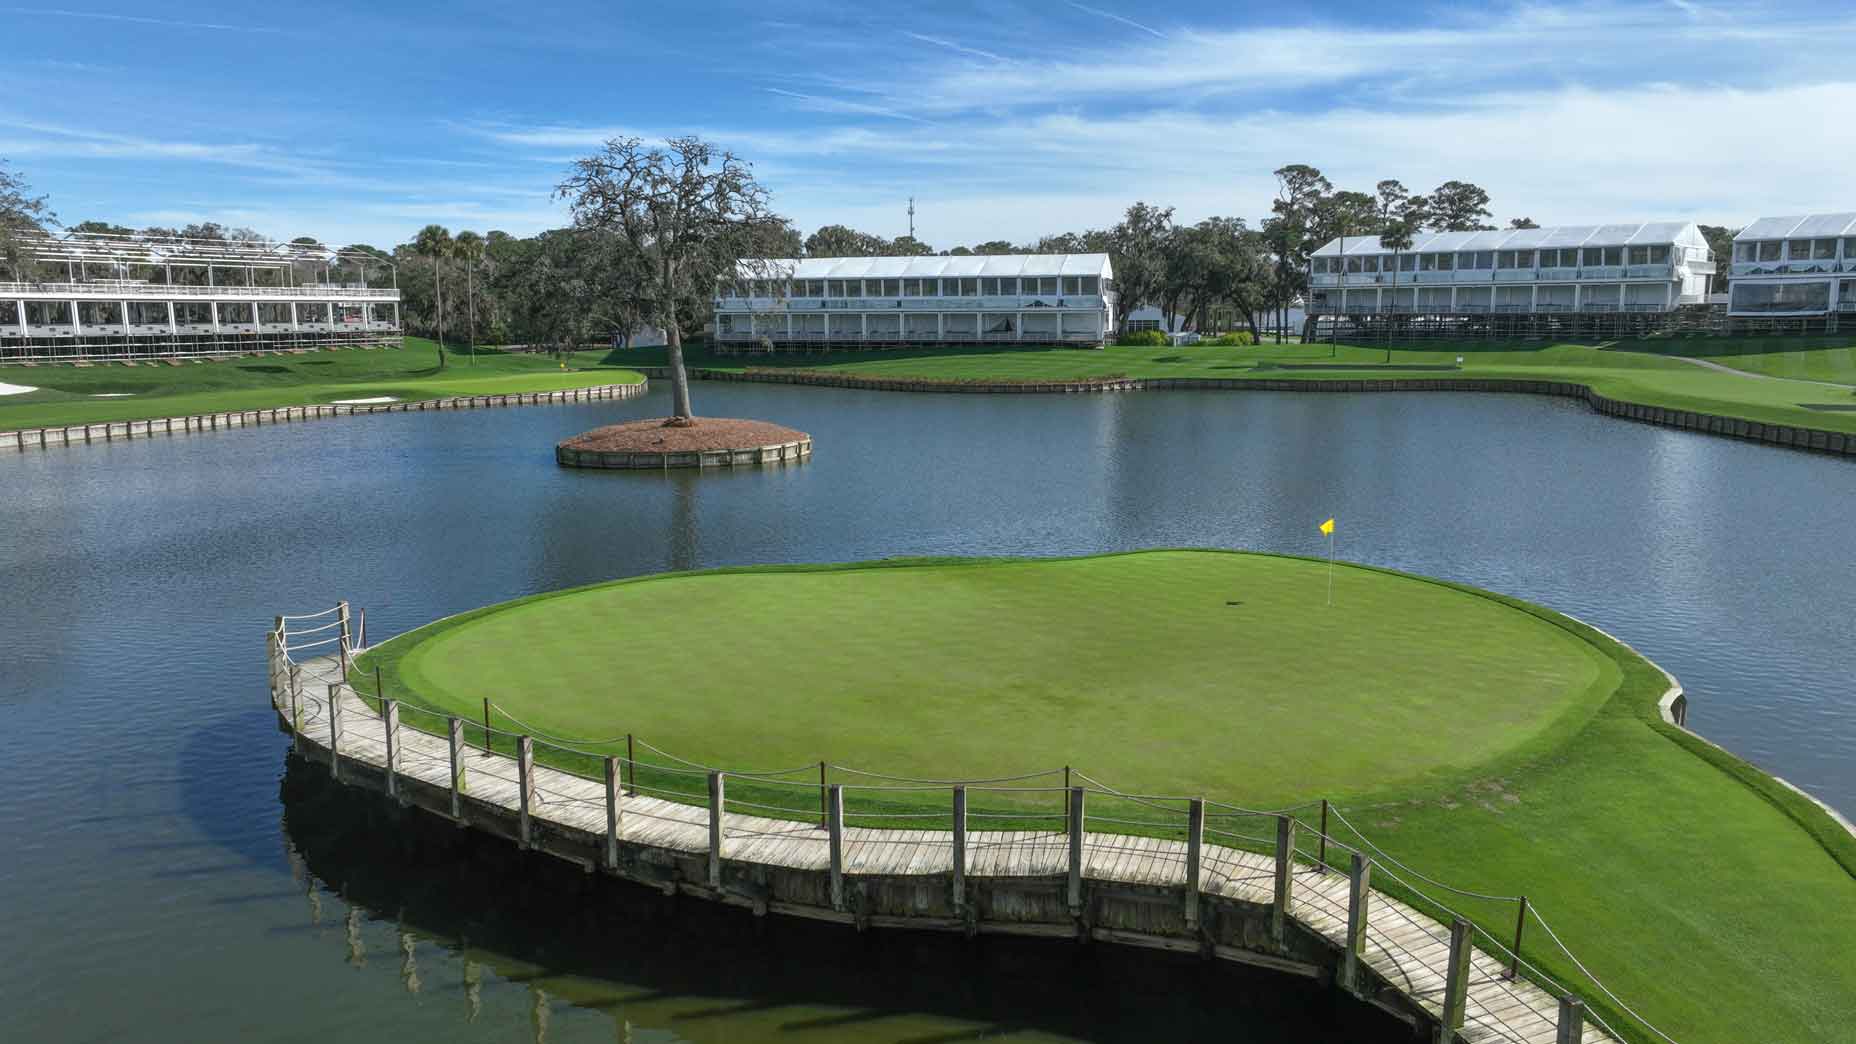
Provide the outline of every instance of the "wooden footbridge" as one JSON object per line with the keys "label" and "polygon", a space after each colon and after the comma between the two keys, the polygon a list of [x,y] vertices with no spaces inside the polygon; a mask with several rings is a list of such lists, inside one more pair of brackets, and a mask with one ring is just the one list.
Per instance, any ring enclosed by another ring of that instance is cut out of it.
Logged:
{"label": "wooden footbridge", "polygon": [[[871,927],[1094,940],[1199,954],[1321,979],[1408,1022],[1416,1034],[1438,1041],[1574,1044],[1626,1040],[1556,980],[1516,955],[1526,925],[1559,941],[1519,896],[1519,913],[1512,946],[1435,902],[1412,879],[1439,886],[1356,838],[1348,844],[1319,830],[1284,812],[1255,812],[1200,799],[1143,798],[1096,785],[1013,789],[1014,799],[1041,791],[1063,807],[1045,818],[1058,829],[970,829],[972,819],[1020,827],[1029,816],[969,812],[969,794],[997,790],[983,785],[913,781],[915,795],[931,786],[948,794],[947,814],[874,813],[860,818],[933,822],[934,829],[851,825],[845,814],[845,784],[785,783],[818,794],[819,811],[800,821],[786,809],[728,797],[729,784],[767,785],[771,776],[684,766],[704,784],[707,801],[667,800],[639,783],[639,760],[598,755],[592,777],[538,763],[535,756],[574,748],[361,696],[345,681],[354,639],[346,603],[313,617],[279,617],[267,640],[272,704],[298,752],[343,782],[605,874],[752,910]],[[1178,839],[1114,832],[1130,821],[1103,814],[1131,803],[1173,815]],[[1602,992],[1614,1020],[1629,1009],[1593,979],[1587,996]],[[1641,1021],[1635,1039],[1668,1041]]]}

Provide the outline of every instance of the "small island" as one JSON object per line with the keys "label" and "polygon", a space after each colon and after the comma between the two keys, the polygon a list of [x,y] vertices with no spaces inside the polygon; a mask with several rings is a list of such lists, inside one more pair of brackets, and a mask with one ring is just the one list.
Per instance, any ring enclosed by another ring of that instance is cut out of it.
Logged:
{"label": "small island", "polygon": [[556,444],[556,462],[567,467],[615,469],[655,469],[747,466],[801,461],[812,454],[812,438],[807,433],[759,420],[703,417],[694,422],[677,423],[675,418],[653,418],[600,427]]}

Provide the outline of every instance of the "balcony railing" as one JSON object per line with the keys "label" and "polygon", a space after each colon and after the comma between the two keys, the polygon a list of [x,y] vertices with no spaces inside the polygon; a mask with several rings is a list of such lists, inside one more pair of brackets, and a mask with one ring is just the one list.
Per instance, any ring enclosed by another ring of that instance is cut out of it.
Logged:
{"label": "balcony railing", "polygon": [[1021,295],[1015,296],[860,298],[744,298],[736,297],[714,298],[714,310],[727,312],[886,311],[970,312],[975,311],[1011,311],[1050,308],[1073,310],[1106,310],[1113,300],[1097,295]]}
{"label": "balcony railing", "polygon": [[309,285],[278,287],[206,286],[154,283],[136,281],[88,281],[73,283],[0,282],[0,297],[61,297],[212,298],[240,301],[263,297],[342,299],[360,298],[398,300],[401,291],[391,288],[367,288]]}

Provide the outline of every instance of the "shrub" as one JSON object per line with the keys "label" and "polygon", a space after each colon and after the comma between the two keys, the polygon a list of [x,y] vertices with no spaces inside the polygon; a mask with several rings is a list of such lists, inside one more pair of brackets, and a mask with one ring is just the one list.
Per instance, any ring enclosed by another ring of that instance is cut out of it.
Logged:
{"label": "shrub", "polygon": [[1256,341],[1253,335],[1248,331],[1232,331],[1221,334],[1208,343],[1218,346],[1238,347],[1255,345]]}
{"label": "shrub", "polygon": [[1156,329],[1123,332],[1116,342],[1123,346],[1150,347],[1159,347],[1168,345],[1168,340],[1165,333]]}

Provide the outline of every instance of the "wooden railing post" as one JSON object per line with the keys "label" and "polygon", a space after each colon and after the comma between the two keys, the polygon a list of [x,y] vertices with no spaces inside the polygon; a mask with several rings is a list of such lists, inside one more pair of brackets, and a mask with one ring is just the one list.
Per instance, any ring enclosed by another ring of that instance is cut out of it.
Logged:
{"label": "wooden railing post", "polygon": [[533,743],[532,738],[521,734],[517,739],[517,752],[519,795],[519,841],[522,848],[527,849],[532,846],[532,825],[531,821],[534,790]]}
{"label": "wooden railing post", "polygon": [[634,736],[628,732],[626,739],[626,764],[630,779],[629,792],[632,796],[636,796],[638,792],[637,785],[637,765],[634,752]]}
{"label": "wooden railing post", "polygon": [[1524,895],[1519,897],[1517,918],[1513,945],[1511,953],[1511,962],[1506,974],[1507,979],[1511,981],[1517,977],[1518,972],[1523,934],[1527,917],[1529,905],[1527,897]]}
{"label": "wooden railing post", "polygon": [[1324,875],[1328,869],[1328,864],[1326,859],[1329,815],[1329,801],[1324,798],[1321,802],[1321,815],[1319,833],[1318,867]]}
{"label": "wooden railing post", "polygon": [[1293,884],[1294,855],[1296,840],[1296,821],[1288,815],[1277,815],[1275,882],[1271,924],[1272,936],[1279,947],[1285,944],[1292,900]]}
{"label": "wooden railing post", "polygon": [[461,795],[467,790],[466,765],[463,754],[465,745],[462,720],[454,716],[448,718],[448,727],[450,774],[450,811],[454,821],[462,821],[462,810]]}
{"label": "wooden railing post", "polygon": [[965,785],[957,785],[953,788],[952,847],[952,899],[955,910],[964,909],[966,899],[965,892],[965,879],[967,840],[967,793]]}
{"label": "wooden railing post", "polygon": [[367,646],[365,608],[358,609],[357,639],[355,646],[358,650],[365,650]]}
{"label": "wooden railing post", "polygon": [[327,699],[327,709],[330,733],[330,770],[331,778],[339,780],[340,776],[339,769],[340,760],[339,749],[340,727],[340,683],[328,684]]}
{"label": "wooden railing post", "polygon": [[724,774],[719,771],[711,771],[708,776],[709,816],[708,881],[711,888],[720,888],[722,873],[722,854],[724,839]]}
{"label": "wooden railing post", "polygon": [[1583,1044],[1584,1027],[1583,1003],[1570,995],[1560,998],[1555,1044]]}
{"label": "wooden railing post", "polygon": [[820,760],[819,766],[820,829],[827,827],[828,811],[827,813],[828,799],[827,766],[826,761]]}
{"label": "wooden railing post", "polygon": [[621,762],[617,757],[609,756],[603,759],[604,769],[605,798],[607,819],[605,851],[605,862],[608,869],[616,870],[618,865],[618,840],[621,818]]}
{"label": "wooden railing post", "polygon": [[399,797],[398,782],[398,749],[399,703],[394,700],[382,700],[381,705],[381,715],[385,738],[385,766],[386,784],[388,796],[397,801]]}
{"label": "wooden railing post", "polygon": [[1439,1044],[1456,1044],[1465,1021],[1468,981],[1471,965],[1472,928],[1468,922],[1458,918],[1452,920],[1443,1006],[1440,1021]]}
{"label": "wooden railing post", "polygon": [[1184,921],[1188,929],[1197,928],[1199,921],[1202,873],[1202,853],[1205,811],[1203,798],[1194,798],[1189,801],[1186,850]]}
{"label": "wooden railing post", "polygon": [[843,875],[843,797],[841,784],[830,784],[828,794],[827,818],[830,876],[830,897],[834,910],[842,911],[845,905]]}
{"label": "wooden railing post", "polygon": [[351,636],[351,625],[349,603],[345,600],[341,600],[337,606],[341,645],[345,648],[350,644]]}
{"label": "wooden railing post", "polygon": [[1080,914],[1083,902],[1082,883],[1084,857],[1085,791],[1083,787],[1073,787],[1068,790],[1068,836],[1069,848],[1068,903],[1072,917]]}
{"label": "wooden railing post", "polygon": [[288,705],[292,729],[293,749],[300,753],[302,749],[302,727],[303,719],[301,695],[300,668],[294,664],[290,664],[287,681],[289,701]]}
{"label": "wooden railing post", "polygon": [[1350,869],[1348,923],[1343,956],[1343,985],[1357,994],[1363,991],[1363,950],[1368,924],[1371,884],[1371,861],[1358,852],[1352,854]]}

